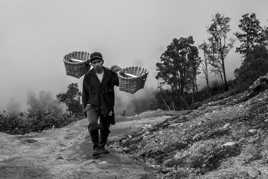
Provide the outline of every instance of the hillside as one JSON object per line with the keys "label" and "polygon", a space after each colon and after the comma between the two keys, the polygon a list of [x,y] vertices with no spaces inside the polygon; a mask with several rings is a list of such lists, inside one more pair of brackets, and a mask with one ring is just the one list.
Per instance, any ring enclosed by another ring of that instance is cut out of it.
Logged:
{"label": "hillside", "polygon": [[247,91],[231,96],[227,96],[221,95],[219,100],[211,101],[203,104],[194,110],[180,111],[176,116],[170,117],[164,121],[155,125],[147,125],[132,133],[110,143],[111,147],[116,151],[125,153],[155,169],[159,178],[195,178],[218,179],[227,179],[239,178],[243,179],[268,178],[268,103],[268,74],[258,79]]}

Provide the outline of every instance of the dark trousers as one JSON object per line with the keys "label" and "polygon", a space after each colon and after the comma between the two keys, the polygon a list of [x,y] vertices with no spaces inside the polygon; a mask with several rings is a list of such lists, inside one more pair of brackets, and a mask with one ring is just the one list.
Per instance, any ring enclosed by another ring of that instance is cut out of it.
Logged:
{"label": "dark trousers", "polygon": [[102,115],[98,109],[99,108],[93,107],[91,107],[87,109],[87,117],[89,122],[88,129],[93,145],[93,149],[95,149],[98,147],[102,148],[106,145],[108,137],[110,132],[109,127],[110,129],[110,122],[107,116]]}

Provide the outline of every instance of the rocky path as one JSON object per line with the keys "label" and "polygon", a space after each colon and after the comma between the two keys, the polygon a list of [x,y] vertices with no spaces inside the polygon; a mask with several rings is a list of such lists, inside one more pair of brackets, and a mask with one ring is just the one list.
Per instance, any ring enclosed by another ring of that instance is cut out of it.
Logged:
{"label": "rocky path", "polygon": [[[32,133],[25,135],[9,135],[2,132],[0,136],[0,179],[82,179],[87,178],[98,179],[117,179],[121,178],[132,179],[146,179],[155,178],[150,169],[146,169],[142,165],[135,162],[122,154],[113,151],[109,154],[99,159],[95,160],[91,158],[92,146],[88,135],[87,126],[87,120],[83,118],[83,120],[73,123],[61,129],[52,129],[44,131],[41,133]],[[110,140],[114,140],[130,131],[147,124],[156,123],[164,120],[169,116],[164,116],[160,117],[149,118],[142,120],[122,122],[112,126]]]}

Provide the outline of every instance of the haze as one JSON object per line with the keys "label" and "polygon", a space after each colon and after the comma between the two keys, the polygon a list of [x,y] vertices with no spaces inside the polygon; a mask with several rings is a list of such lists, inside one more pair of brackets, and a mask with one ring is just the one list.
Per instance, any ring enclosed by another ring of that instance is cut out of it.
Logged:
{"label": "haze", "polygon": [[[255,12],[262,25],[267,25],[268,14],[266,8],[268,4],[267,0],[254,1],[250,0],[184,0],[116,0],[110,1],[98,0],[48,0],[44,1],[38,0],[0,0],[0,78],[1,82],[0,89],[0,110],[5,108],[6,104],[13,100],[25,106],[28,91],[33,91],[37,93],[42,90],[51,92],[54,96],[60,92],[64,92],[70,82],[77,82],[81,85],[83,79],[77,79],[65,75],[65,71],[62,59],[65,54],[75,50],[84,50],[90,52],[97,50],[103,53],[106,66],[117,65],[124,67],[134,65],[142,65],[150,71],[146,87],[156,87],[157,83],[155,79],[155,63],[159,61],[160,56],[172,39],[192,35],[197,45],[203,42],[207,37],[206,27],[210,24],[211,19],[214,14],[219,12],[231,18],[231,25],[232,33],[238,30],[237,26],[242,15],[246,13]],[[233,51],[227,57],[226,61],[227,75],[229,79],[233,77],[233,70],[238,67],[241,61],[241,57]],[[130,97],[121,91],[120,96]]]}

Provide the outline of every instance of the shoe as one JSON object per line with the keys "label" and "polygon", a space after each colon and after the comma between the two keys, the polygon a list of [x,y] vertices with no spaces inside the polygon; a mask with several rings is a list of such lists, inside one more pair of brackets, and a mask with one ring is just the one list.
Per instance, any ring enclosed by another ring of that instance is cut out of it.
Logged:
{"label": "shoe", "polygon": [[98,130],[89,130],[90,137],[92,142],[94,146],[97,146],[99,143],[99,135]]}
{"label": "shoe", "polygon": [[96,149],[93,149],[92,157],[95,158],[100,156],[100,153],[101,155],[103,151],[99,148],[94,148]]}
{"label": "shoe", "polygon": [[104,148],[106,147],[102,147],[100,148],[99,149],[100,153],[103,154],[109,154],[110,152],[106,149]]}
{"label": "shoe", "polygon": [[107,142],[108,136],[110,132],[107,128],[106,130],[101,130],[100,133],[100,138],[99,147],[102,152],[102,153],[106,154],[110,152],[109,151],[105,149],[105,146]]}

